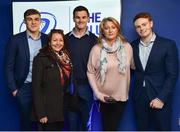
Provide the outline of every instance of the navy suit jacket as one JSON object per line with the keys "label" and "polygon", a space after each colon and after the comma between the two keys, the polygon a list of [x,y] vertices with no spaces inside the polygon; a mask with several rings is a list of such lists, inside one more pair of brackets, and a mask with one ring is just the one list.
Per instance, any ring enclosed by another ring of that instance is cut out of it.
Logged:
{"label": "navy suit jacket", "polygon": [[163,38],[157,35],[150,53],[147,64],[145,70],[143,70],[139,55],[139,45],[140,39],[138,39],[132,42],[133,51],[135,66],[136,66],[135,75],[135,80],[136,78],[135,84],[134,99],[136,100],[141,93],[142,92],[143,82],[145,80],[146,89],[147,95],[150,100],[150,101],[155,98],[158,98],[165,103],[167,101],[170,99],[177,80],[178,74],[178,67],[179,69],[178,62],[178,53],[176,45],[174,41],[169,39]]}
{"label": "navy suit jacket", "polygon": [[[26,31],[21,33],[20,33],[13,36],[8,43],[6,48],[5,61],[5,73],[7,84],[7,86],[11,91],[12,92],[17,89],[21,87],[25,80],[29,72],[30,59],[30,55],[28,43]],[[42,47],[45,43],[46,45],[46,41],[47,35],[42,33],[41,33],[41,39]]]}

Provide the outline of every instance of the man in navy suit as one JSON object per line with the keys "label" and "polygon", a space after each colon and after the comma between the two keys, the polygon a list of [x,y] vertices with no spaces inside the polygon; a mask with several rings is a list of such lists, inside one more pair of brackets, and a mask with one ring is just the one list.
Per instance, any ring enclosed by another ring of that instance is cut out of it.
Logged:
{"label": "man in navy suit", "polygon": [[176,45],[174,41],[166,38],[161,37],[152,31],[153,21],[149,13],[141,12],[135,16],[133,20],[135,29],[138,34],[140,38],[132,42],[133,51],[135,66],[136,67],[135,72],[135,86],[134,97],[135,113],[137,121],[137,126],[138,130],[150,130],[150,124],[154,126],[156,130],[167,130],[165,131],[171,130],[171,114],[172,96],[175,85],[177,80],[178,74],[178,53]]}
{"label": "man in navy suit", "polygon": [[31,90],[32,86],[31,82],[32,70],[32,62],[34,57],[39,51],[39,50],[42,46],[42,45],[46,43],[46,35],[42,33],[40,33],[41,17],[40,12],[34,9],[29,9],[25,11],[24,16],[24,22],[26,25],[26,31],[17,34],[13,36],[10,40],[7,45],[5,63],[5,72],[6,76],[7,86],[10,90],[12,94],[17,100],[20,112],[20,129],[24,131],[31,130],[31,125],[30,120],[32,100],[32,94]]}

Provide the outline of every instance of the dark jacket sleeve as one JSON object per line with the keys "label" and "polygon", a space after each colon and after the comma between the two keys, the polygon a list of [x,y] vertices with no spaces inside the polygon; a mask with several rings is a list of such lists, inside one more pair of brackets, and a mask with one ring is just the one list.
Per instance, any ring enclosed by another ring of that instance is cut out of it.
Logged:
{"label": "dark jacket sleeve", "polygon": [[170,42],[166,45],[168,46],[167,48],[167,52],[165,60],[166,76],[164,83],[163,89],[162,90],[159,94],[157,98],[158,98],[164,102],[168,99],[169,95],[172,94],[174,87],[175,87],[178,76],[179,70],[178,53],[176,45],[174,41],[168,41]]}
{"label": "dark jacket sleeve", "polygon": [[5,76],[7,84],[7,86],[10,90],[12,92],[17,89],[17,87],[15,81],[15,74],[14,76],[15,70],[14,72],[15,68],[16,55],[17,49],[17,44],[16,42],[12,37],[8,42],[6,46],[5,57]]}
{"label": "dark jacket sleeve", "polygon": [[39,119],[46,116],[45,109],[45,100],[43,86],[42,87],[43,82],[43,78],[44,70],[42,58],[41,58],[37,56],[34,59],[33,63],[32,76],[32,89],[33,103],[35,111],[35,114],[38,118]]}

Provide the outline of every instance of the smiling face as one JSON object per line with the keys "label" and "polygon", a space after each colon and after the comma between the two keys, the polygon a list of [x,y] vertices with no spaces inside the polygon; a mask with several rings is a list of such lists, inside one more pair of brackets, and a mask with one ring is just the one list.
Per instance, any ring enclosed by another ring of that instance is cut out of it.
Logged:
{"label": "smiling face", "polygon": [[87,22],[88,24],[89,19],[88,15],[86,11],[76,11],[73,19],[75,23],[75,28],[78,30],[86,30]]}
{"label": "smiling face", "polygon": [[134,24],[136,31],[142,39],[150,38],[148,37],[151,36],[152,32],[153,22],[147,18],[139,18],[135,20],[134,23]]}
{"label": "smiling face", "polygon": [[64,46],[64,41],[63,36],[59,33],[53,33],[51,39],[50,43],[49,43],[51,47],[55,52],[59,52]]}

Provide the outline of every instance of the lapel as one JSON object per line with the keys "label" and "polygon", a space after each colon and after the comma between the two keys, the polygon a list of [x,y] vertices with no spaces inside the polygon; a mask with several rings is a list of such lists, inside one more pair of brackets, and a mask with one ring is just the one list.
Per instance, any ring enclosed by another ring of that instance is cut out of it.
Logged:
{"label": "lapel", "polygon": [[156,52],[161,52],[157,50],[159,50],[158,45],[158,41],[157,43],[158,39],[157,41],[157,35],[153,45],[148,59],[145,70],[146,72],[148,70],[151,64],[153,58],[157,56],[154,56]]}
{"label": "lapel", "polygon": [[28,42],[26,32],[27,31],[23,32],[22,37],[22,46],[21,44],[22,48],[22,52],[25,52],[22,54],[26,55],[24,56],[27,60],[28,59],[30,58],[30,54]]}
{"label": "lapel", "polygon": [[[25,52],[23,53],[25,56],[25,58],[29,60],[30,56],[30,54],[28,42],[26,31],[22,33],[22,52]],[[41,37],[40,40],[41,38],[41,42],[42,48],[46,43],[46,35],[42,33],[41,36]]]}
{"label": "lapel", "polygon": [[140,62],[139,51],[139,44],[140,40],[138,40],[139,41],[136,41],[135,47],[135,51],[134,55],[135,53],[134,57],[136,61],[136,66],[140,68],[140,70],[144,71],[143,70],[143,67],[141,61]]}
{"label": "lapel", "polygon": [[46,35],[42,33],[41,34],[41,39],[40,37],[41,41],[41,46],[43,47],[46,43]]}

